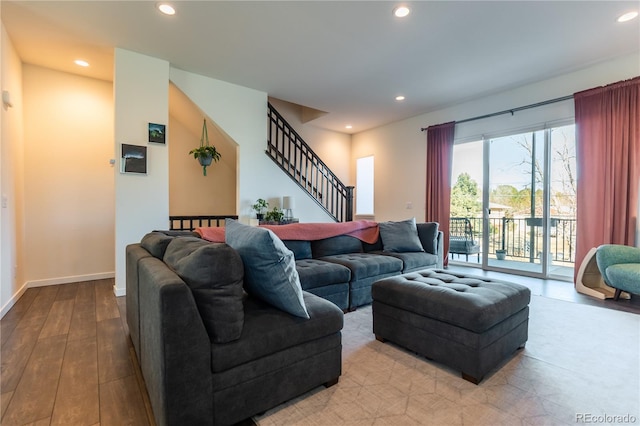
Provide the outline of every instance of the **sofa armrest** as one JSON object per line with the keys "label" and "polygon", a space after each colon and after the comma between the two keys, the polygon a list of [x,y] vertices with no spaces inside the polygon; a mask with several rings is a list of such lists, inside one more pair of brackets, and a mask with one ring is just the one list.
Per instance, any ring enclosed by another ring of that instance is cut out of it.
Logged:
{"label": "sofa armrest", "polygon": [[597,265],[602,276],[607,284],[610,283],[609,278],[606,272],[608,267],[618,264],[636,263],[640,264],[640,248],[630,246],[610,244],[602,245],[597,248],[596,257]]}
{"label": "sofa armrest", "polygon": [[434,254],[438,256],[437,267],[441,269],[443,268],[443,263],[444,257],[443,253],[444,249],[444,237],[443,232],[439,230],[439,223],[435,222],[423,222],[421,223],[416,223],[419,239],[426,253]]}
{"label": "sofa armrest", "polygon": [[139,318],[139,276],[138,267],[140,259],[152,257],[152,255],[139,244],[131,244],[126,247],[126,318],[130,336],[139,362],[140,361]]}
{"label": "sofa armrest", "polygon": [[442,231],[438,231],[437,242],[437,253],[438,259],[437,264],[437,268],[442,269],[444,268],[444,234]]}
{"label": "sofa armrest", "polygon": [[178,276],[159,259],[151,257],[139,260],[139,284],[141,368],[157,424],[164,425],[205,424],[210,422],[213,417],[211,358],[210,340],[198,311],[195,301],[189,288]]}

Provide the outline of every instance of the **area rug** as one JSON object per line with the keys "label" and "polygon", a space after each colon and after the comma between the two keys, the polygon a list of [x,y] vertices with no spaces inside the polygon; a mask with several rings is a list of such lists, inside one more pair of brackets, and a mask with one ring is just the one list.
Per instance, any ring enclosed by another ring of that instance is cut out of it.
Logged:
{"label": "area rug", "polygon": [[530,308],[529,339],[525,348],[499,366],[477,386],[463,380],[458,372],[414,354],[393,344],[377,342],[372,333],[372,314],[370,306],[346,314],[343,332],[343,371],[338,384],[329,388],[319,387],[254,419],[259,426],[280,425],[537,425],[616,424],[640,424],[640,315],[536,296],[532,296]]}

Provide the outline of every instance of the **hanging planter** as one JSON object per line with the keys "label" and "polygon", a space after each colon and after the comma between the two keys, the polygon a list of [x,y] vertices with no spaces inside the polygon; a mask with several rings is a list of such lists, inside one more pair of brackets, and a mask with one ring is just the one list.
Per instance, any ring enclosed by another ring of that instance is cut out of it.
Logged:
{"label": "hanging planter", "polygon": [[214,146],[209,144],[207,127],[206,126],[206,119],[204,119],[203,126],[202,134],[199,147],[191,150],[189,154],[194,156],[194,158],[198,160],[199,164],[203,167],[203,175],[206,176],[207,174],[206,168],[211,165],[213,161],[217,162],[221,157],[221,155]]}

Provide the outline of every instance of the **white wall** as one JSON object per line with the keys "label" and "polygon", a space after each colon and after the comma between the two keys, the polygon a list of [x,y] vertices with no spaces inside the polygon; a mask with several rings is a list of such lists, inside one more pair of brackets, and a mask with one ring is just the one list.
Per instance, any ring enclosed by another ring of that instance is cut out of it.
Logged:
{"label": "white wall", "polygon": [[[640,75],[640,56],[635,54],[595,65],[589,68],[505,92],[397,122],[353,135],[352,156],[353,170],[357,158],[369,155],[375,155],[375,217],[378,221],[402,219],[413,216],[423,221],[425,216],[426,172],[426,132],[419,131],[422,127],[459,120],[510,109],[572,94],[579,91],[634,77]],[[513,116],[508,115],[456,125],[456,140],[479,137],[483,134],[504,132],[547,121],[573,117],[573,101],[566,101],[548,106],[519,112]],[[406,209],[407,202],[413,203],[413,210]]]}
{"label": "white wall", "polygon": [[115,295],[124,295],[126,286],[126,260],[125,253],[126,245],[138,242],[148,232],[155,229],[167,229],[169,224],[168,146],[171,142],[168,137],[165,145],[148,143],[148,123],[168,124],[168,114],[169,62],[120,49],[115,49],[114,93],[115,119],[115,139],[113,154],[119,165],[121,154],[121,143],[136,145],[147,146],[147,175],[121,174],[117,165],[114,171],[115,177]]}
{"label": "white wall", "polygon": [[22,64],[3,24],[0,29],[1,89],[9,92],[13,107],[0,106],[1,117],[0,122],[1,143],[0,164],[0,189],[3,202],[0,208],[0,318],[4,315],[17,300],[26,288],[23,277],[23,258],[22,254],[23,224],[22,178],[23,172],[22,149],[23,145],[22,86]]}
{"label": "white wall", "polygon": [[112,277],[113,273],[114,193],[113,171],[108,159],[112,158],[113,135],[113,90],[109,82],[25,64],[22,69],[24,93],[24,229],[25,270],[24,279],[29,287]]}
{"label": "white wall", "polygon": [[262,92],[176,69],[171,67],[171,81],[226,133],[238,144],[237,211],[241,221],[247,223],[250,217],[255,217],[250,208],[257,198],[265,198],[273,206],[280,206],[281,198],[286,195],[294,196],[296,204],[294,215],[304,222],[330,222],[329,216],[319,209],[313,200],[309,199],[296,184],[287,177],[265,154],[267,131],[267,94]]}

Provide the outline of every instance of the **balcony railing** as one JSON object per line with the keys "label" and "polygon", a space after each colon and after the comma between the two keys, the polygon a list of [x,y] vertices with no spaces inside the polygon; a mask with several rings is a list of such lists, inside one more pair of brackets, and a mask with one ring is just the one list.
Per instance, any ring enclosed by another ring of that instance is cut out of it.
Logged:
{"label": "balcony railing", "polygon": [[[495,254],[497,250],[502,249],[506,250],[508,256],[516,260],[520,259],[532,262],[540,259],[542,255],[544,235],[541,218],[489,218],[489,241],[488,254]],[[549,259],[555,262],[575,263],[576,225],[576,218],[569,218],[551,217],[550,222],[549,234],[550,232]],[[473,218],[469,218],[476,240],[481,244],[483,236],[482,218]]]}

